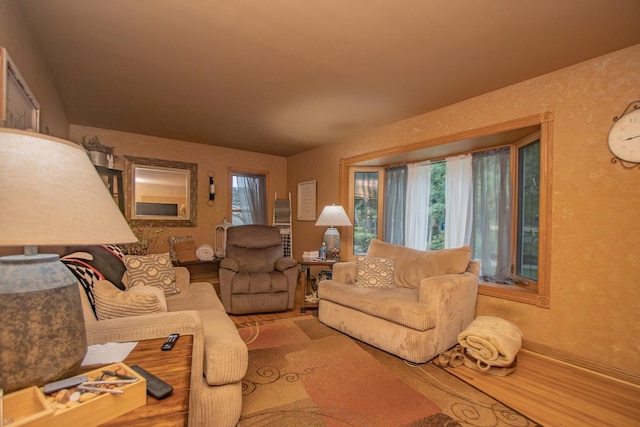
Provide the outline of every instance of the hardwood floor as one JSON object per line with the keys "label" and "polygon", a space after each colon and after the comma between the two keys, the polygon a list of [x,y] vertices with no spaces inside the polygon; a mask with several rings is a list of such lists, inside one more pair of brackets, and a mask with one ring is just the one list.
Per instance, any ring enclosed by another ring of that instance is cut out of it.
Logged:
{"label": "hardwood floor", "polygon": [[[463,366],[447,369],[450,373],[544,426],[562,427],[568,426],[640,426],[640,386],[614,379],[525,350],[521,350],[518,355],[518,365],[514,373],[505,377],[495,376],[481,373]],[[301,316],[314,316],[314,310],[307,310],[305,314],[300,313],[299,298],[296,298],[296,306],[293,310],[282,313],[259,314],[240,316],[230,316],[236,324]]]}
{"label": "hardwood floor", "polygon": [[521,350],[518,354],[518,366],[510,376],[501,377],[485,374],[463,366],[446,369],[451,373],[473,386],[545,426],[640,426],[640,387],[573,366],[526,350]]}

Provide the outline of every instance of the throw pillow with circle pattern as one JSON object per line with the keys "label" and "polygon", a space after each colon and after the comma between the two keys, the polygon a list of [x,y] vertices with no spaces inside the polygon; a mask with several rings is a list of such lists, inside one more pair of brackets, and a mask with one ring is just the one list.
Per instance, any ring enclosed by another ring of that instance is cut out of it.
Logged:
{"label": "throw pillow with circle pattern", "polygon": [[355,286],[362,287],[391,288],[396,286],[394,282],[394,274],[395,260],[392,258],[381,258],[361,256],[356,256],[356,267]]}
{"label": "throw pillow with circle pattern", "polygon": [[163,254],[135,255],[127,255],[124,260],[127,271],[128,281],[128,287],[141,286],[153,286],[161,288],[166,296],[174,295],[180,292],[175,279],[175,272],[168,252]]}

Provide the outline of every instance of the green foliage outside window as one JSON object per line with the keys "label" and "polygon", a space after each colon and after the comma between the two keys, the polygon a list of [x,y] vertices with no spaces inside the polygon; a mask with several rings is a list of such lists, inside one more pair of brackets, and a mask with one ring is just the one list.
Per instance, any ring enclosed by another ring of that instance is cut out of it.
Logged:
{"label": "green foliage outside window", "polygon": [[446,190],[445,186],[446,178],[446,161],[436,162],[431,164],[430,187],[430,195],[429,222],[431,225],[428,238],[428,250],[436,250],[444,248],[444,238],[445,216]]}

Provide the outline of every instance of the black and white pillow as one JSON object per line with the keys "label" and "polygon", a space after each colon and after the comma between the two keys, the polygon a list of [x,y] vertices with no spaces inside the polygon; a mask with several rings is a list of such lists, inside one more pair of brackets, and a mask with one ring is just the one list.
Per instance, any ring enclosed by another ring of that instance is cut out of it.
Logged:
{"label": "black and white pillow", "polygon": [[68,254],[61,257],[61,260],[77,278],[84,289],[92,308],[95,314],[95,301],[93,293],[93,284],[100,280],[107,280],[120,290],[125,290],[125,286],[121,280],[126,270],[124,263],[124,255],[121,249],[116,245],[97,245],[95,246],[86,246],[69,248]]}

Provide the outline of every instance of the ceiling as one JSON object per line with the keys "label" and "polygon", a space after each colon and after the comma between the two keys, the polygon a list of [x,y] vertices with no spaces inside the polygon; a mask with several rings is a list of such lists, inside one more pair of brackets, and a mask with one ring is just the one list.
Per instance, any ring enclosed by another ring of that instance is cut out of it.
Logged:
{"label": "ceiling", "polygon": [[296,154],[367,130],[451,104],[481,94],[639,43],[640,0],[623,0],[249,0],[19,0],[25,21],[40,47],[71,123],[285,156]]}

